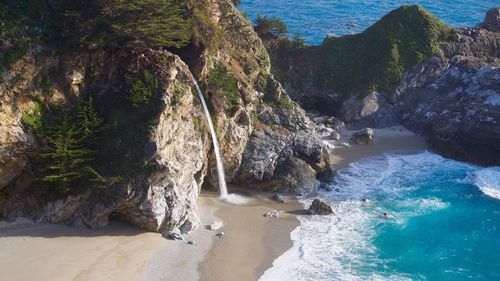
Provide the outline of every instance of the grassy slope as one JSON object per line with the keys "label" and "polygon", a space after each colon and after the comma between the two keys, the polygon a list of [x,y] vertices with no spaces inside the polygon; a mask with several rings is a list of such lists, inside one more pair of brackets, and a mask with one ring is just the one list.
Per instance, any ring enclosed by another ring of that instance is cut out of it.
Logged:
{"label": "grassy slope", "polygon": [[[388,90],[402,78],[403,73],[438,52],[441,44],[455,37],[456,31],[443,23],[420,6],[403,6],[386,15],[378,22],[360,34],[338,37],[327,37],[322,45],[309,47],[300,52],[294,51],[293,57],[282,59],[283,52],[271,52],[278,56],[273,61],[282,60],[278,68],[278,76],[286,81],[294,81],[295,86],[305,84],[297,81],[311,73],[314,86],[320,90],[330,89],[345,95],[354,95],[362,97],[375,90],[381,91]],[[295,73],[281,73],[286,70],[283,62],[296,64]]]}

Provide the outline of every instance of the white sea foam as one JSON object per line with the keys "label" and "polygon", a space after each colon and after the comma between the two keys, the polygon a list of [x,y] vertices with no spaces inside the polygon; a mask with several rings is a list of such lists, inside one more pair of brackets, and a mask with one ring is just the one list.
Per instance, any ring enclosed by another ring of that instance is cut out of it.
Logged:
{"label": "white sea foam", "polygon": [[224,197],[219,198],[220,201],[228,203],[237,205],[241,205],[250,204],[252,201],[253,200],[249,198],[238,194],[228,194]]}
{"label": "white sea foam", "polygon": [[488,168],[480,170],[475,173],[474,183],[483,193],[493,198],[500,199],[500,170],[499,166],[494,168]]}
{"label": "white sea foam", "polygon": [[[425,198],[403,198],[404,194],[415,191],[418,187],[401,184],[397,179],[406,177],[415,178],[432,173],[434,167],[445,165],[448,160],[428,152],[412,155],[404,155],[388,154],[370,158],[352,164],[347,168],[337,172],[336,180],[331,192],[319,191],[319,196],[334,205],[336,214],[332,216],[322,216],[300,217],[301,225],[290,234],[294,244],[291,249],[274,261],[273,266],[261,277],[260,281],[305,280],[412,280],[407,275],[396,272],[381,272],[379,268],[386,268],[387,261],[378,258],[377,249],[372,242],[377,233],[376,226],[381,224],[390,223],[404,224],[407,219],[446,208],[449,204],[435,197]],[[383,212],[391,212],[393,208],[398,211],[387,218],[383,217]],[[313,198],[305,198],[300,201],[306,206],[309,205]],[[366,203],[362,199],[369,199]]]}

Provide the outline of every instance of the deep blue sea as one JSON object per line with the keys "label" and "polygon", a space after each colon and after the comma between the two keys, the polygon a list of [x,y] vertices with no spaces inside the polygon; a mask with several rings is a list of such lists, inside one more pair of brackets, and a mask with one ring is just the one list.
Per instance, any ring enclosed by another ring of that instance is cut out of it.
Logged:
{"label": "deep blue sea", "polygon": [[[301,225],[291,233],[294,246],[274,262],[273,267],[266,271],[261,281],[308,280],[430,280],[445,281],[478,280],[491,281],[500,280],[500,168],[483,168],[447,159],[429,152],[405,155],[399,154],[386,154],[361,160],[338,172],[333,190],[320,192],[319,196],[333,204],[337,214],[333,216],[300,217]],[[303,204],[308,205],[311,199],[304,199]]]}
{"label": "deep blue sea", "polygon": [[476,25],[482,21],[486,12],[490,8],[500,5],[500,0],[435,0],[415,1],[393,0],[275,0],[242,0],[242,4],[238,5],[241,10],[247,13],[250,19],[254,20],[257,14],[281,18],[288,24],[290,34],[293,35],[299,31],[309,44],[320,44],[325,36],[331,34],[336,36],[361,32],[392,10],[404,4],[420,4],[445,22],[456,27],[466,27]]}

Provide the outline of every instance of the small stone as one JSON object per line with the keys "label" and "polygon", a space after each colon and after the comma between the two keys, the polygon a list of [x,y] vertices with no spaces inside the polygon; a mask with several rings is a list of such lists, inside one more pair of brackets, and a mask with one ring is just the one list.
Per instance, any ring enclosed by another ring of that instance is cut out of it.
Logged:
{"label": "small stone", "polygon": [[208,229],[211,230],[217,230],[221,229],[224,225],[223,222],[219,221],[215,221],[210,225],[209,224]]}
{"label": "small stone", "polygon": [[216,236],[217,238],[222,239],[224,236],[225,235],[224,232],[219,232],[221,233],[217,233]]}
{"label": "small stone", "polygon": [[165,238],[172,240],[182,240],[184,239],[181,234],[176,230],[172,230],[174,231],[169,231],[162,233],[162,236]]}
{"label": "small stone", "polygon": [[195,243],[196,242],[191,240],[186,243],[189,245],[194,245]]}
{"label": "small stone", "polygon": [[319,199],[315,199],[312,203],[309,209],[310,214],[315,215],[327,215],[334,214],[334,212],[332,206],[323,201]]}
{"label": "small stone", "polygon": [[264,213],[264,217],[269,218],[279,218],[279,212],[278,210],[274,210],[272,211],[265,214]]}
{"label": "small stone", "polygon": [[278,194],[274,194],[271,198],[272,200],[277,202],[280,203],[286,203],[286,201],[282,195]]}

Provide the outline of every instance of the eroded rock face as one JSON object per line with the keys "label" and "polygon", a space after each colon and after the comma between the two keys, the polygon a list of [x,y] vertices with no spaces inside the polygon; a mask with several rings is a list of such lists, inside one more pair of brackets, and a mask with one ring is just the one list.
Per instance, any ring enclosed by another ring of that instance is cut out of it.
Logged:
{"label": "eroded rock face", "polygon": [[[204,114],[191,79],[193,72],[202,83],[216,63],[223,63],[237,80],[239,98],[237,104],[228,111],[224,97],[206,94],[213,109],[212,116],[220,143],[228,182],[240,184],[245,187],[268,187],[300,194],[309,192],[318,186],[321,180],[331,176],[330,163],[322,143],[314,134],[314,125],[299,106],[290,100],[281,86],[270,73],[269,57],[249,21],[241,15],[229,0],[211,0],[204,3],[209,6],[210,18],[225,34],[212,48],[197,45],[194,57],[181,58],[171,52],[148,51],[125,58],[99,52],[68,56],[54,57],[35,48],[7,72],[5,83],[0,84],[1,117],[0,140],[0,190],[5,185],[14,186],[14,196],[0,199],[0,217],[8,219],[27,217],[43,222],[64,223],[75,226],[92,228],[105,226],[111,218],[116,217],[145,229],[162,232],[175,229],[186,233],[197,227],[196,201],[202,185],[217,186],[216,166]],[[148,70],[157,77],[161,86],[160,109],[149,124],[151,131],[145,146],[129,148],[143,153],[143,159],[155,167],[121,181],[109,183],[106,188],[96,189],[89,187],[88,191],[56,200],[32,195],[21,195],[20,190],[30,185],[32,159],[40,153],[34,132],[22,122],[22,112],[30,112],[34,109],[33,97],[42,97],[45,104],[61,104],[68,107],[80,101],[88,88],[101,97],[121,90],[120,70],[128,63]],[[58,82],[51,85],[48,94],[34,84],[35,79],[23,80],[19,85],[10,85],[11,78],[20,73],[25,77],[36,77],[43,69],[55,65],[60,66],[60,73],[56,73]],[[106,78],[95,82],[85,76],[92,67],[99,67]],[[210,28],[201,27],[200,32],[210,32]],[[42,62],[35,62],[34,56],[42,57]],[[195,2],[188,0],[188,7],[192,8]],[[250,179],[255,185],[249,184],[244,179]]]}
{"label": "eroded rock face", "polygon": [[487,29],[491,31],[500,31],[500,8],[496,7],[489,10],[486,14],[485,19],[482,26]]}
{"label": "eroded rock face", "polygon": [[400,123],[412,131],[425,136],[433,149],[448,157],[483,165],[500,165],[500,48],[500,36],[498,26],[500,22],[498,17],[499,9],[495,8],[489,11],[483,24],[477,27],[461,30],[456,40],[443,47],[442,54],[427,60],[416,68],[415,71],[406,73],[402,80],[393,90],[383,93],[375,93],[362,100],[352,98],[346,102],[341,112],[346,112],[342,117],[352,121],[348,126],[352,129],[359,129],[365,127],[385,127]]}
{"label": "eroded rock face", "polygon": [[304,131],[291,132],[286,130],[273,130],[272,127],[262,125],[255,130],[243,155],[243,159],[238,176],[238,183],[255,188],[271,191],[280,192],[287,192],[302,195],[308,194],[314,190],[320,185],[321,181],[328,180],[332,175],[328,153],[319,138],[310,132]]}
{"label": "eroded rock face", "polygon": [[391,96],[394,102],[391,110],[400,117],[403,124],[410,129],[426,136],[432,148],[449,157],[484,165],[500,165],[500,38],[499,29],[493,27],[499,25],[498,12],[498,7],[489,11],[484,22],[480,27],[463,30],[460,34],[458,41],[451,44],[444,49],[444,57],[428,60],[398,86]]}
{"label": "eroded rock face", "polygon": [[371,144],[375,141],[375,134],[373,129],[369,128],[365,128],[354,133],[351,137],[351,143],[362,145],[366,145]]}
{"label": "eroded rock face", "polygon": [[105,226],[111,216],[116,216],[139,227],[153,231],[161,231],[175,228],[194,229],[198,223],[195,211],[197,199],[206,169],[205,162],[207,153],[208,137],[206,129],[196,127],[193,120],[203,118],[202,108],[199,101],[193,94],[191,74],[187,66],[179,57],[167,52],[156,52],[152,51],[141,56],[142,63],[153,68],[163,87],[161,99],[162,109],[153,124],[150,140],[144,156],[154,161],[159,168],[152,172],[146,172],[139,177],[111,185],[104,190],[90,190],[80,195],[71,196],[55,201],[44,202],[32,197],[13,199],[4,207],[4,218],[13,219],[20,217],[31,217],[40,222],[65,223],[75,226],[92,228]]}

